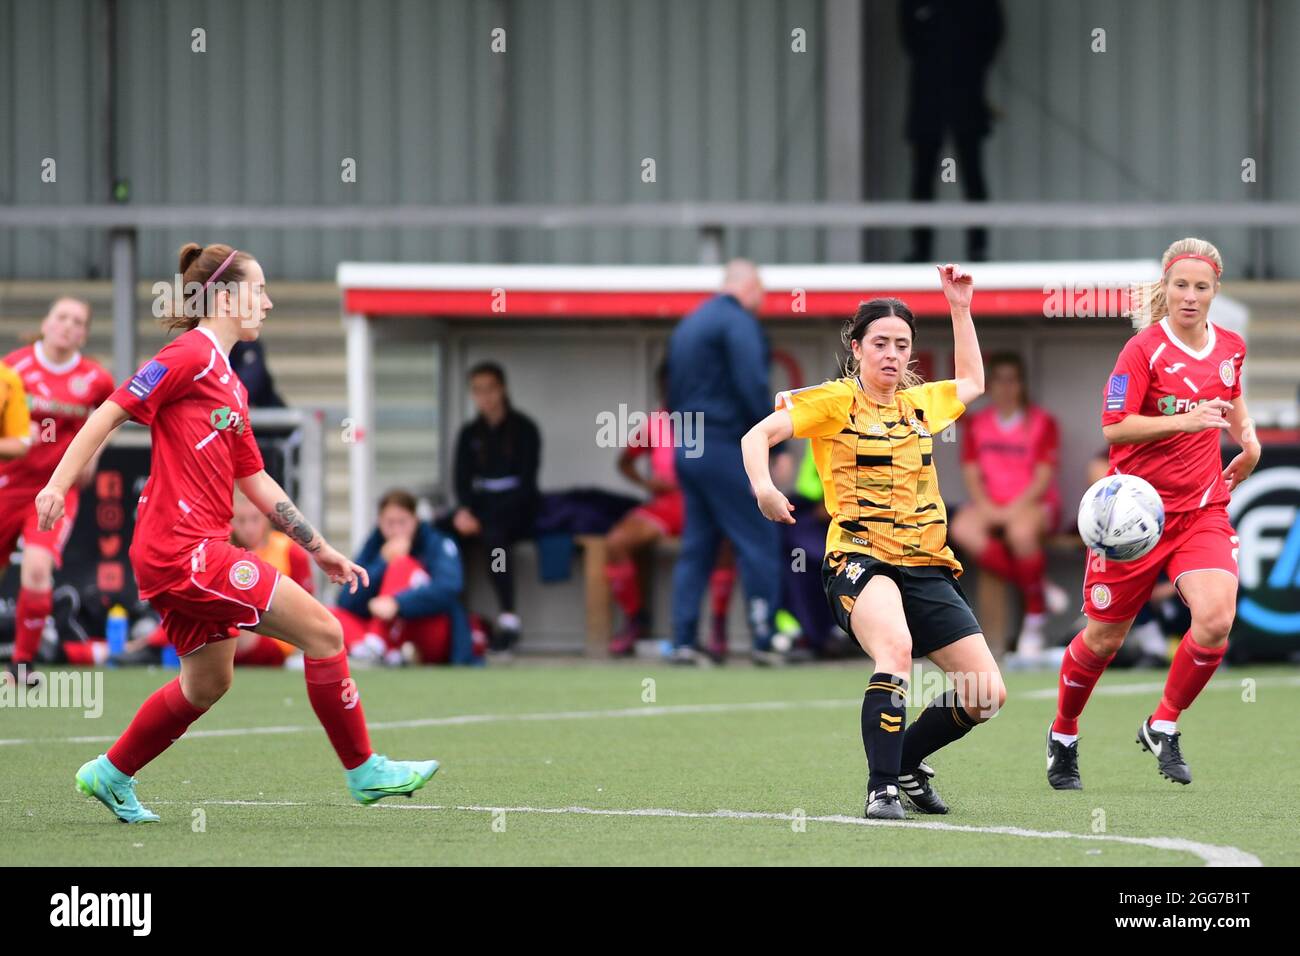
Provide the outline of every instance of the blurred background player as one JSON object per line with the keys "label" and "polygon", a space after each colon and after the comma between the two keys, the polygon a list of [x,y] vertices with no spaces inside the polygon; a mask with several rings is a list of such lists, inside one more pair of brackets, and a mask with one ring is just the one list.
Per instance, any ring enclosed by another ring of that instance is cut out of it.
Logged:
{"label": "blurred background player", "polygon": [[51,304],[36,341],[7,355],[3,360],[22,380],[34,429],[28,454],[0,464],[0,552],[7,561],[21,535],[22,543],[21,577],[15,616],[15,641],[11,669],[25,664],[28,683],[36,679],[31,669],[47,618],[53,609],[54,569],[62,565],[63,551],[76,521],[80,489],[93,478],[99,455],[97,451],[67,490],[62,516],[47,530],[39,529],[33,499],[46,484],[72,440],[95,409],[112,393],[115,384],[106,369],[80,353],[87,339],[92,310],[87,302],[71,297],[60,297]]}
{"label": "blurred background player", "polygon": [[1043,654],[1044,629],[1048,613],[1061,613],[1068,606],[1068,595],[1046,578],[1045,540],[1060,524],[1060,499],[1058,487],[1059,445],[1057,422],[1049,413],[1029,401],[1023,360],[1016,353],[1002,352],[991,356],[987,364],[988,405],[962,420],[962,471],[970,500],[953,517],[950,532],[952,542],[976,560],[982,570],[996,575],[1019,589],[1023,604],[1023,622],[1015,649],[1020,659],[1031,661]]}
{"label": "blurred background player", "polygon": [[462,551],[469,540],[478,538],[485,552],[484,563],[499,606],[492,637],[492,650],[507,651],[519,640],[522,623],[516,609],[511,547],[516,541],[532,536],[540,502],[538,479],[541,457],[541,436],[535,422],[510,403],[504,369],[495,362],[481,362],[470,370],[467,382],[478,415],[462,427],[457,439],[453,467],[457,506],[452,514],[438,523],[442,531],[454,535]]}
{"label": "blurred background player", "polygon": [[[627,480],[645,489],[651,496],[651,500],[627,513],[607,534],[605,575],[613,596],[625,616],[623,628],[611,639],[610,653],[615,656],[634,655],[636,643],[648,634],[650,620],[644,602],[634,555],[652,546],[661,537],[681,537],[684,524],[684,501],[675,476],[675,435],[667,410],[662,407],[650,416],[645,429],[633,437],[618,459],[618,470]],[[711,624],[707,653],[718,663],[725,657],[727,648],[726,617],[734,585],[735,573],[729,544],[724,541],[709,581]],[[655,376],[661,404],[667,391],[667,365],[661,362]],[[635,464],[642,456],[649,456],[649,474],[641,475]]]}
{"label": "blurred background player", "polygon": [[366,570],[370,583],[340,594],[334,612],[343,626],[345,643],[353,660],[401,665],[403,644],[411,643],[421,663],[482,664],[483,659],[475,654],[469,619],[463,603],[464,572],[459,551],[453,539],[417,517],[417,501],[411,493],[396,488],[382,495],[378,508],[378,523],[354,560]]}
{"label": "blurred background player", "polygon": [[[922,383],[910,367],[916,325],[910,309],[898,299],[878,298],[862,304],[842,333],[849,351],[848,377],[778,394],[778,408],[743,438],[745,464],[762,514],[773,522],[792,523],[794,507],[770,479],[767,449],[791,436],[812,439],[831,521],[822,573],[827,597],[838,624],[855,637],[875,665],[861,705],[861,731],[869,772],[864,816],[871,819],[903,820],[902,792],[919,812],[945,814],[949,808],[929,784],[934,772],[923,759],[993,716],[1005,701],[1005,687],[977,621],[956,579],[962,568],[946,541],[946,514],[932,457],[934,438],[957,419],[984,388],[984,370],[971,313],[973,279],[956,264],[938,267],[953,324],[955,380]],[[938,696],[904,732],[911,661],[926,656],[952,678],[956,688]]]}
{"label": "blurred background player", "polygon": [[[293,580],[309,594],[315,593],[310,555],[283,532],[273,527],[269,519],[242,493],[236,488],[231,525],[231,540],[233,544],[251,551],[281,574]],[[252,631],[242,630],[236,639],[235,666],[283,666],[300,653],[294,645]],[[156,633],[160,639],[166,640],[161,627]]]}
{"label": "blurred background player", "polygon": [[50,531],[64,515],[66,496],[109,436],[129,418],[150,428],[152,444],[150,477],[141,495],[130,555],[139,593],[162,614],[162,627],[181,659],[181,675],[153,693],[108,752],[87,762],[75,773],[78,790],[99,800],[124,823],[159,820],[136,799],[134,774],[170,746],[230,688],[238,629],[248,628],[302,648],[308,698],[344,768],[349,793],[361,804],[422,788],[438,767],[436,760],[408,764],[373,753],[356,683],[351,677],[338,621],[298,584],[254,554],[229,542],[233,491],[236,486],[283,531],[303,546],[334,583],[355,586],[366,574],[319,536],[265,468],[248,419],[246,392],[228,362],[228,352],[235,341],[256,339],[272,306],[261,265],[250,255],[221,244],[202,247],[191,242],[180,249],[178,271],[187,295],[166,325],[182,332],[97,408],[71,443],[36,501],[40,531]]}
{"label": "blurred background player", "polygon": [[[1250,476],[1262,453],[1242,395],[1241,379],[1246,347],[1242,337],[1209,321],[1207,312],[1218,290],[1223,264],[1219,251],[1205,239],[1185,238],[1171,244],[1161,257],[1162,278],[1134,290],[1131,302],[1135,333],[1122,350],[1103,393],[1102,429],[1110,448],[1110,474],[1137,475],[1150,483],[1164,500],[1165,526],[1159,542],[1148,555],[1126,563],[1089,554],[1084,585],[1086,625],[1071,641],[1061,667],[1057,714],[1047,733],[1047,775],[1055,789],[1082,789],[1078,760],[1078,720],[1092,690],[1124,640],[1139,610],[1148,602],[1161,570],[1167,574],[1191,612],[1191,625],[1174,654],[1161,700],[1139,728],[1138,743],[1155,757],[1160,774],[1183,785],[1191,782],[1190,770],[1181,752],[1177,721],[1209,681],[1225,655],[1236,608],[1238,538],[1225,510],[1233,487]],[[1222,432],[1227,432],[1243,450],[1223,469],[1220,449]]]}
{"label": "blurred background player", "polygon": [[739,441],[753,425],[767,417],[770,344],[756,317],[766,295],[755,264],[739,259],[727,263],[722,291],[700,305],[677,325],[668,340],[668,406],[676,414],[698,416],[702,426],[697,449],[675,448],[675,474],[685,502],[685,523],[673,580],[673,662],[681,664],[709,663],[709,658],[697,650],[699,607],[724,537],[731,542],[745,589],[754,663],[765,664],[778,660],[771,650],[773,622],[781,596],[780,534],[753,506]]}

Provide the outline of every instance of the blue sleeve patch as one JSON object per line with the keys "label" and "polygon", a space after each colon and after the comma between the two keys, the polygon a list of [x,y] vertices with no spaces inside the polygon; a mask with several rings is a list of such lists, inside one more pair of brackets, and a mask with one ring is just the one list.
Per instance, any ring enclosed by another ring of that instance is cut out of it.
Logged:
{"label": "blue sleeve patch", "polygon": [[128,392],[138,399],[143,400],[149,396],[168,371],[167,367],[156,359],[151,361],[137,372],[128,385]]}
{"label": "blue sleeve patch", "polygon": [[1124,410],[1129,380],[1129,373],[1112,375],[1109,381],[1106,394],[1105,409],[1109,411],[1119,411]]}

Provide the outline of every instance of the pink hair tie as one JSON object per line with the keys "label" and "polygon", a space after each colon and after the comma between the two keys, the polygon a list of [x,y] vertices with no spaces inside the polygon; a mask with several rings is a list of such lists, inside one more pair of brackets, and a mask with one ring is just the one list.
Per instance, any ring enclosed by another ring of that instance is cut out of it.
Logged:
{"label": "pink hair tie", "polygon": [[226,269],[238,253],[237,249],[232,251],[229,255],[204,283],[202,287],[201,291],[205,291]]}
{"label": "pink hair tie", "polygon": [[1165,268],[1164,273],[1166,276],[1173,264],[1180,260],[1187,259],[1195,259],[1209,264],[1215,273],[1216,277],[1220,275],[1221,271],[1217,263],[1211,258],[1203,255],[1191,253],[1185,253],[1173,257]]}

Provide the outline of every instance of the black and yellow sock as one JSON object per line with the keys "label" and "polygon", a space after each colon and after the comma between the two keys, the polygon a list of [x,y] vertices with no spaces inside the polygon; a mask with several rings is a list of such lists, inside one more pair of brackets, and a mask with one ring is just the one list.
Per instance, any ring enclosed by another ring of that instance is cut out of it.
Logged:
{"label": "black and yellow sock", "polygon": [[873,792],[887,783],[897,785],[903,747],[906,706],[907,679],[887,673],[877,673],[872,675],[864,696],[861,715],[862,736],[869,772],[868,791]]}
{"label": "black and yellow sock", "polygon": [[964,709],[955,690],[950,689],[930,703],[907,729],[904,735],[901,760],[901,767],[905,770],[914,770],[925,757],[962,737],[978,723]]}

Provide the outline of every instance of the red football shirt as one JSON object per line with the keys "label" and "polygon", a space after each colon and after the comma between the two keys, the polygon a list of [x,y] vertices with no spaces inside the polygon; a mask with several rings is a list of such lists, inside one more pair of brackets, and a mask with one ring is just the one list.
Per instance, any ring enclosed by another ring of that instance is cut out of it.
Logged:
{"label": "red football shirt", "polygon": [[1016,500],[1032,482],[1038,463],[1051,465],[1055,474],[1041,500],[1048,505],[1060,505],[1055,472],[1059,464],[1058,428],[1055,419],[1043,409],[1031,405],[1008,422],[1000,420],[996,407],[991,405],[969,417],[964,430],[961,457],[963,464],[973,463],[978,465],[986,493],[995,504],[1004,505]]}
{"label": "red football shirt", "polygon": [[78,353],[61,364],[55,364],[46,355],[40,341],[9,353],[4,360],[23,380],[34,431],[32,442],[26,456],[0,464],[0,489],[6,494],[14,492],[33,497],[46,485],[71,441],[94,409],[112,393],[115,382],[102,366]]}
{"label": "red football shirt", "polygon": [[[1246,352],[1245,340],[1235,333],[1208,323],[1208,339],[1202,350],[1194,351],[1176,337],[1166,318],[1135,334],[1123,348],[1103,393],[1102,425],[1116,424],[1131,414],[1150,416],[1181,414],[1210,399],[1235,400],[1241,393],[1242,368]],[[1160,493],[1167,513],[1191,511],[1229,501],[1226,483],[1222,479],[1219,429],[1208,429],[1194,433],[1181,433],[1153,442],[1110,446],[1111,473],[1133,474],[1145,479]]]}
{"label": "red football shirt", "polygon": [[233,481],[260,472],[264,464],[248,419],[247,394],[214,334],[200,327],[178,336],[109,397],[139,423],[152,427],[151,474],[141,496],[130,554],[142,598],[168,589],[191,573],[191,555],[197,545],[208,539],[227,540],[233,511]]}

